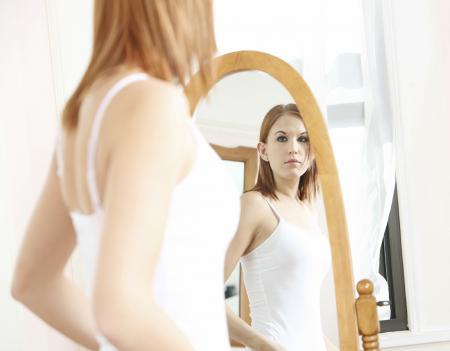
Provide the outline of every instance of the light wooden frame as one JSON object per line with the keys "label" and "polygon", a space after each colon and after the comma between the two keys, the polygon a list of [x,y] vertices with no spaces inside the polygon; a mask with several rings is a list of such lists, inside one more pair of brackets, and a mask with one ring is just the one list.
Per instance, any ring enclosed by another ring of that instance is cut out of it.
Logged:
{"label": "light wooden frame", "polygon": [[363,298],[355,304],[354,283],[350,249],[343,203],[338,174],[334,156],[327,128],[321,112],[313,94],[300,74],[291,66],[284,61],[270,54],[254,51],[239,51],[226,54],[213,59],[210,64],[215,72],[215,76],[208,86],[202,86],[200,74],[194,75],[185,89],[185,94],[189,101],[192,115],[202,96],[206,95],[215,84],[225,77],[231,74],[244,71],[261,71],[271,76],[286,88],[301,111],[310,139],[315,156],[325,206],[331,251],[338,322],[340,351],[358,351],[357,305],[360,316],[359,331],[363,336],[364,347],[368,346],[367,350],[378,350],[378,332],[379,326],[376,308],[376,302],[371,294],[373,288],[369,281],[360,282],[358,289]]}

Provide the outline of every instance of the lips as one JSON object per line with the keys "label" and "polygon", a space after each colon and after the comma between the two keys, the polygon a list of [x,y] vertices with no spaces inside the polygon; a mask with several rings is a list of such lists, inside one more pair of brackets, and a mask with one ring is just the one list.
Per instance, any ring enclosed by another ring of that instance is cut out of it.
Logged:
{"label": "lips", "polygon": [[301,162],[295,159],[290,159],[292,160],[289,160],[285,163],[299,163],[300,165]]}

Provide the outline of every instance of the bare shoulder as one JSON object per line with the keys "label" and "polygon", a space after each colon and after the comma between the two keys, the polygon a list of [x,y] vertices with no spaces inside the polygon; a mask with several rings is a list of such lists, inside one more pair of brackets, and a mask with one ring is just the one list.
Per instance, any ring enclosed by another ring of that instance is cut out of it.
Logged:
{"label": "bare shoulder", "polygon": [[261,217],[263,208],[262,203],[264,200],[259,192],[254,191],[250,191],[241,195],[241,208],[239,225],[236,233],[230,245],[227,255],[226,276],[229,274],[234,267],[238,259],[248,251],[258,232],[260,227]]}
{"label": "bare shoulder", "polygon": [[181,179],[189,170],[195,157],[195,141],[187,123],[189,113],[187,101],[182,91],[176,86],[168,82],[153,78],[133,83],[122,90],[114,99],[108,109],[105,128],[106,134],[106,144],[110,159],[120,159],[124,166],[131,161],[130,154],[134,156],[136,164],[142,165],[153,159],[155,164],[168,166],[167,172],[175,174],[177,179]]}
{"label": "bare shoulder", "polygon": [[187,100],[180,88],[170,83],[154,78],[134,83],[128,87],[117,97],[116,106],[119,110],[127,107],[129,115],[140,116],[145,118],[153,123],[173,123],[183,117],[188,117],[188,105]]}
{"label": "bare shoulder", "polygon": [[177,146],[188,142],[186,118],[189,118],[188,103],[181,89],[171,83],[150,77],[149,79],[133,83],[122,90],[112,101],[107,111],[106,128],[111,146],[123,142],[132,142],[142,138],[155,145],[167,145],[170,141],[177,140]]}
{"label": "bare shoulder", "polygon": [[245,193],[241,197],[241,220],[247,224],[247,228],[250,228],[252,233],[251,238],[243,254],[247,254],[255,248],[261,240],[261,235],[265,235],[269,232],[273,231],[273,228],[276,224],[276,220],[262,194],[257,191],[250,191]]}
{"label": "bare shoulder", "polygon": [[257,191],[248,191],[241,195],[241,203],[242,215],[246,217],[250,220],[255,223],[255,226],[259,226],[261,221],[266,217],[266,215],[270,214],[270,210],[267,205],[261,193]]}
{"label": "bare shoulder", "polygon": [[259,207],[259,208],[267,206],[263,196],[259,191],[251,190],[246,192],[241,195],[241,200],[247,205],[253,207]]}
{"label": "bare shoulder", "polygon": [[264,200],[262,194],[257,191],[248,191],[242,194],[241,197],[241,201],[244,205],[253,207],[254,206],[260,206],[264,204]]}

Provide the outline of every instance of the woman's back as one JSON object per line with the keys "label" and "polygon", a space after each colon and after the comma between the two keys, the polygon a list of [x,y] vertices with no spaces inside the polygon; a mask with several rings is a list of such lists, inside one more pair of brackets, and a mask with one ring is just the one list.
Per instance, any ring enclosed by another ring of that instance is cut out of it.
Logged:
{"label": "woman's back", "polygon": [[[94,283],[101,246],[108,243],[101,236],[108,236],[108,222],[116,221],[119,226],[133,221],[111,219],[104,214],[107,201],[103,196],[112,190],[123,195],[125,204],[110,204],[115,216],[128,216],[137,220],[147,217],[145,233],[129,228],[130,235],[143,235],[142,244],[162,227],[157,225],[161,216],[165,216],[162,237],[154,241],[160,249],[146,248],[147,262],[143,253],[142,265],[155,266],[151,280],[142,283],[151,287],[149,294],[185,335],[196,350],[228,350],[228,336],[224,311],[223,282],[224,260],[226,249],[237,226],[239,217],[239,195],[231,179],[227,176],[222,162],[198,131],[183,109],[184,100],[171,95],[180,95],[167,83],[160,82],[141,73],[129,73],[113,76],[94,87],[81,106],[78,130],[62,138],[58,146],[60,178],[66,204],[70,212],[83,258],[88,280],[88,295],[94,299]],[[173,179],[174,185],[169,197],[161,197],[161,208],[167,207],[162,213],[157,207],[158,189],[149,184],[139,191],[133,190],[136,184],[150,183],[154,173],[163,178]],[[151,138],[160,138],[168,142],[159,143],[158,150],[148,150],[149,156],[146,160],[145,155],[148,144],[144,141],[131,149],[117,150],[118,146],[128,144],[114,141],[129,138],[145,138],[146,133]],[[136,104],[150,105],[148,112],[158,115],[145,117],[145,121],[137,126],[128,127],[135,122],[129,120],[128,113],[133,114]],[[140,238],[129,238],[123,232],[123,250],[139,250]],[[111,163],[111,154],[124,153],[121,164]],[[120,250],[114,267],[108,267],[113,274],[120,268]],[[171,118],[170,122],[162,122],[166,128],[162,129],[159,121],[164,118]],[[136,174],[119,179],[120,175],[140,171]],[[161,110],[157,111],[157,105],[168,105]],[[170,117],[174,111],[181,111],[176,117]],[[111,169],[116,179],[109,180]],[[105,348],[108,343],[104,338],[100,337]],[[125,272],[124,276],[136,274],[134,272]],[[134,196],[128,197],[127,187]],[[175,166],[178,175],[172,174]],[[136,207],[136,203],[143,203],[141,207]],[[140,168],[142,162],[149,164]],[[114,208],[121,209],[119,214]]]}

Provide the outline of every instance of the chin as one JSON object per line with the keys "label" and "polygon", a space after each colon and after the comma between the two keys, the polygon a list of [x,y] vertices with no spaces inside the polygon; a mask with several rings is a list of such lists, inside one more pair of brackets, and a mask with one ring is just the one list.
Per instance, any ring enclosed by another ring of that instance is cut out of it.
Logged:
{"label": "chin", "polygon": [[291,179],[295,179],[299,180],[300,178],[304,173],[296,171],[291,171],[293,172],[289,172],[285,173],[284,178],[291,180]]}

